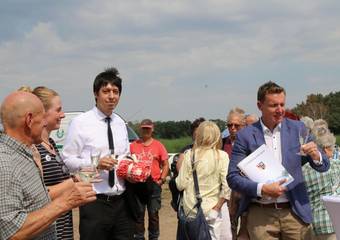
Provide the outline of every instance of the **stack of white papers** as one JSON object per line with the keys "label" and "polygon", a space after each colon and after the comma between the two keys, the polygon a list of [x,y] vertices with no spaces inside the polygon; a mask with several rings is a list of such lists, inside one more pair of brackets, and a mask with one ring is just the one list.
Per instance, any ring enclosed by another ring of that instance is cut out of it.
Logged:
{"label": "stack of white papers", "polygon": [[258,183],[267,183],[276,182],[286,178],[287,181],[281,185],[285,186],[294,181],[293,177],[289,174],[283,166],[275,158],[273,151],[264,144],[257,149],[249,155],[244,159],[237,165],[240,170],[251,180]]}
{"label": "stack of white papers", "polygon": [[334,228],[336,233],[337,239],[340,239],[340,196],[322,196],[322,199],[324,203],[332,221],[332,224]]}

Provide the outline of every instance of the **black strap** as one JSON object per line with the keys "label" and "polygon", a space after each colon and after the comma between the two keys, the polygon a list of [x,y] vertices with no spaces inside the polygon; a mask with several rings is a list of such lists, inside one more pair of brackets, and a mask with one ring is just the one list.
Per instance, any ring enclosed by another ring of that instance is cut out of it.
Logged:
{"label": "black strap", "polygon": [[[106,117],[107,127],[108,142],[109,144],[110,154],[114,154],[114,145],[112,132],[110,124],[111,120],[111,118],[110,117]],[[115,185],[115,173],[114,169],[109,171],[109,176],[108,183],[109,181],[109,186],[112,187]]]}
{"label": "black strap", "polygon": [[195,151],[193,148],[192,152],[193,150],[191,165],[192,163],[193,176],[195,192],[195,194],[197,201],[196,205],[193,207],[195,207],[199,208],[201,205],[202,200],[199,189],[197,174],[196,170],[194,166],[195,160]]}

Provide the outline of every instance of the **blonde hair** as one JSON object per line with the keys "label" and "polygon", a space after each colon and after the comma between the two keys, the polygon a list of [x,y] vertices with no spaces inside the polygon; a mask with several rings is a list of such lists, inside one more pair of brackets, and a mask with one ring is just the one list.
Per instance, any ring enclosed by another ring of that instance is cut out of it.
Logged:
{"label": "blonde hair", "polygon": [[22,86],[16,91],[20,91],[32,93],[32,89],[28,86],[24,85]]}
{"label": "blonde hair", "polygon": [[32,91],[31,87],[27,86],[23,85],[25,86],[21,86],[17,91],[29,92],[35,95],[40,99],[43,104],[45,111],[47,111],[51,106],[51,101],[53,97],[58,96],[59,96],[58,93],[53,90],[43,86],[39,86],[35,88]]}
{"label": "blonde hair", "polygon": [[31,92],[35,95],[40,99],[43,104],[44,107],[46,111],[51,107],[51,101],[53,97],[59,96],[58,93],[53,90],[43,86],[38,86],[40,87],[37,87]]}
{"label": "blonde hair", "polygon": [[210,121],[203,121],[198,127],[196,131],[196,136],[193,147],[193,151],[197,151],[197,158],[200,158],[204,153],[206,151],[211,149],[216,151],[218,154],[217,150],[221,148],[222,143],[220,130],[219,128],[214,122]]}

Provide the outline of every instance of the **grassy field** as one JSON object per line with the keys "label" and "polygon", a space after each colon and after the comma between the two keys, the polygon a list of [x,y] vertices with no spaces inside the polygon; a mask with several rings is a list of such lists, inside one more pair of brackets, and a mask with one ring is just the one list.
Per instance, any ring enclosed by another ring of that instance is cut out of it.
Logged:
{"label": "grassy field", "polygon": [[191,143],[192,141],[191,137],[182,137],[184,138],[174,139],[159,139],[164,145],[169,153],[175,153],[179,152],[182,148]]}
{"label": "grassy field", "polygon": [[337,145],[340,145],[340,135],[336,135],[336,141]]}

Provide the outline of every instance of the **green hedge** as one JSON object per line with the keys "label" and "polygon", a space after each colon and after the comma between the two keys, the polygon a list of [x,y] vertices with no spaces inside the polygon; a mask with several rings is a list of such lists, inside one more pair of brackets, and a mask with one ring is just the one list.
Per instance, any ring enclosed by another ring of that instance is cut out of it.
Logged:
{"label": "green hedge", "polygon": [[181,137],[183,138],[171,139],[159,139],[159,141],[163,143],[166,148],[169,154],[170,153],[177,153],[184,147],[192,142],[192,141],[191,137]]}

